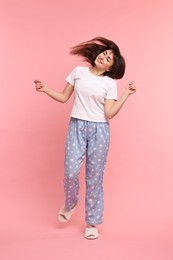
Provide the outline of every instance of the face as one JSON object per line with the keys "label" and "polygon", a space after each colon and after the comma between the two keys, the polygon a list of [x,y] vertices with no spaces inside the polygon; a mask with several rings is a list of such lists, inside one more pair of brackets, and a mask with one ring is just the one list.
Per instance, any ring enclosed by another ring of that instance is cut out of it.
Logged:
{"label": "face", "polygon": [[95,62],[95,66],[105,71],[109,71],[110,67],[113,65],[114,61],[114,55],[112,51],[113,50],[105,50],[105,51],[101,53],[96,57]]}

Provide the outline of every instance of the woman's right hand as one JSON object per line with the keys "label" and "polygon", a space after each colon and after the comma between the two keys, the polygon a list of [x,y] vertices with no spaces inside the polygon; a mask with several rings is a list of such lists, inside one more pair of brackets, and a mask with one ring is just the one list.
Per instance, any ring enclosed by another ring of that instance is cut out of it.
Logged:
{"label": "woman's right hand", "polygon": [[34,81],[36,89],[36,90],[40,92],[45,92],[47,88],[45,84],[41,81],[40,80],[36,80]]}

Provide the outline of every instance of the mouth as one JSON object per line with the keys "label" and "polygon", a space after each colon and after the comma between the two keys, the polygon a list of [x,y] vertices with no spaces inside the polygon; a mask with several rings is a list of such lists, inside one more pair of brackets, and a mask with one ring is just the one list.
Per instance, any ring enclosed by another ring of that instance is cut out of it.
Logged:
{"label": "mouth", "polygon": [[98,63],[102,64],[102,59],[98,57],[97,59]]}

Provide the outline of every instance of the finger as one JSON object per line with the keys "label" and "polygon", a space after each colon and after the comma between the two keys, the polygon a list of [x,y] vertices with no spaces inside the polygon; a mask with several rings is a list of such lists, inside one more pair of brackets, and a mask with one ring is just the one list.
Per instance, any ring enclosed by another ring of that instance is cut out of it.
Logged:
{"label": "finger", "polygon": [[136,89],[131,89],[132,92],[136,92]]}
{"label": "finger", "polygon": [[36,91],[42,91],[42,88],[36,88]]}
{"label": "finger", "polygon": [[130,88],[136,88],[135,84],[131,84],[133,85],[129,85]]}
{"label": "finger", "polygon": [[136,91],[136,89],[134,88],[130,88],[130,91]]}
{"label": "finger", "polygon": [[36,89],[41,89],[42,87],[43,86],[38,86],[37,84]]}
{"label": "finger", "polygon": [[43,83],[39,80],[35,80],[34,83],[38,84],[36,83]]}
{"label": "finger", "polygon": [[137,89],[136,88],[135,86],[129,86],[129,89],[133,91]]}
{"label": "finger", "polygon": [[36,83],[37,88],[38,87],[42,87],[44,85],[41,83]]}

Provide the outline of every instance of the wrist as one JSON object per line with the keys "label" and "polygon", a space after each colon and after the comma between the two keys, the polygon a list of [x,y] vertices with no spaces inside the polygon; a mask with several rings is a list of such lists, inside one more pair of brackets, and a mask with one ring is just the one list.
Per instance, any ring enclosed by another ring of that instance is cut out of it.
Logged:
{"label": "wrist", "polygon": [[44,88],[44,92],[47,94],[49,94],[50,90],[46,85]]}
{"label": "wrist", "polygon": [[128,98],[130,94],[127,90],[126,88],[123,93],[124,98]]}

